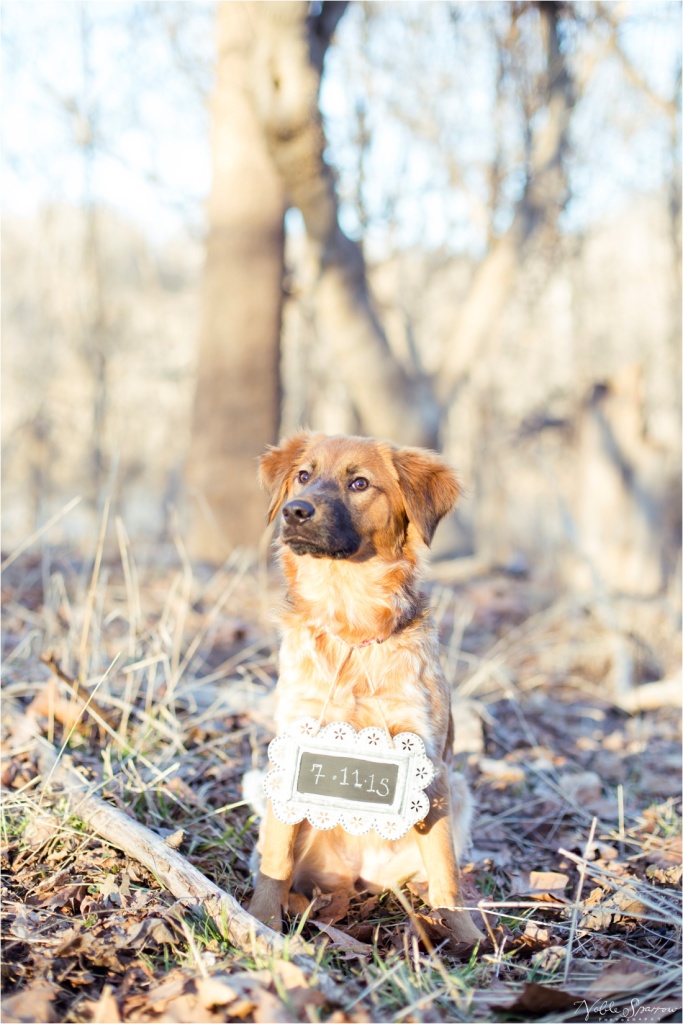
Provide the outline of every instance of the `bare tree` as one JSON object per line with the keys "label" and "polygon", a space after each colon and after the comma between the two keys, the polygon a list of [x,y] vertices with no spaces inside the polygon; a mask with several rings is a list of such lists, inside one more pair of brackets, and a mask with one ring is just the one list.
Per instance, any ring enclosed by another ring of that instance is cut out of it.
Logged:
{"label": "bare tree", "polygon": [[204,516],[196,517],[190,545],[197,556],[216,557],[216,527],[231,543],[258,541],[260,502],[251,485],[252,459],[263,445],[276,437],[278,409],[278,357],[284,205],[296,206],[302,213],[314,272],[313,301],[315,329],[349,395],[362,430],[406,443],[437,445],[441,419],[460,380],[482,354],[484,342],[511,289],[520,248],[563,200],[562,155],[574,93],[558,41],[558,21],[564,8],[552,3],[537,4],[546,42],[545,104],[548,112],[540,132],[531,137],[526,186],[509,232],[494,244],[475,277],[438,380],[430,380],[415,366],[408,369],[393,355],[371,300],[361,248],[341,230],[334,175],[325,158],[326,141],[318,104],[324,56],[346,2],[324,2],[313,9],[303,0],[286,1],[219,5],[219,62],[213,112],[214,181],[209,207],[210,230],[206,266],[205,311],[200,352],[193,441],[187,471],[188,481],[207,506]]}
{"label": "bare tree", "polygon": [[281,179],[269,153],[259,117],[252,101],[255,41],[254,4],[222,3],[217,5],[218,45],[217,78],[212,104],[213,183],[208,205],[209,232],[207,242],[202,323],[192,437],[185,477],[196,501],[189,541],[194,556],[215,561],[231,544],[257,544],[263,530],[263,504],[255,480],[255,460],[265,443],[277,437],[280,399],[279,347],[284,251],[284,194]]}

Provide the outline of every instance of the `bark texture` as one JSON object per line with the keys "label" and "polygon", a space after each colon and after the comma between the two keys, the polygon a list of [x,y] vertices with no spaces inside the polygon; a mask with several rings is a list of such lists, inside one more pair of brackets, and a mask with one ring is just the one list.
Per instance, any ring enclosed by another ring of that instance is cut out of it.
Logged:
{"label": "bark texture", "polygon": [[255,29],[250,4],[222,3],[218,5],[218,56],[216,85],[212,103],[213,184],[208,204],[209,235],[207,241],[202,324],[191,444],[185,477],[194,504],[188,543],[194,557],[217,562],[235,544],[257,545],[265,527],[265,502],[256,482],[256,459],[266,443],[277,440],[280,401],[279,348],[284,250],[284,197],[280,177],[270,157],[251,99]]}
{"label": "bark texture", "polygon": [[93,790],[100,787],[89,783],[60,759],[57,750],[41,737],[37,737],[38,760],[45,787],[51,786],[69,799],[73,812],[100,836],[147,868],[179,900],[188,908],[188,913],[203,913],[209,916],[222,934],[229,942],[249,956],[256,954],[268,958],[291,958],[321,990],[327,999],[340,1003],[345,992],[319,966],[310,954],[311,950],[297,935],[285,938],[257,920],[230,895],[212,882],[157,834],[94,794]]}
{"label": "bark texture", "polygon": [[259,39],[255,65],[254,99],[267,143],[290,204],[298,208],[303,216],[313,265],[315,322],[318,336],[334,361],[334,372],[343,381],[364,432],[393,439],[400,443],[433,446],[436,442],[439,416],[426,382],[408,373],[394,356],[374,310],[367,284],[364,260],[359,245],[346,236],[339,225],[337,196],[333,174],[324,157],[326,142],[319,106],[319,89],[325,50],[346,3],[323,4],[318,16],[308,14],[309,5],[302,0],[272,1],[253,4]]}

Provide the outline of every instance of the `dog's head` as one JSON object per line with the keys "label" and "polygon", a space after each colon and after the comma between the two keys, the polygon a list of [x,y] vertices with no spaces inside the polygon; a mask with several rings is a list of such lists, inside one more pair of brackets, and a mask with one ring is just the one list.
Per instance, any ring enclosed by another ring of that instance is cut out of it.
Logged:
{"label": "dog's head", "polygon": [[370,556],[374,554],[399,555],[411,533],[411,525],[425,544],[429,545],[439,521],[455,504],[460,490],[453,471],[434,452],[413,448],[398,448],[386,442],[361,437],[331,436],[301,432],[267,451],[260,459],[260,481],[270,496],[269,523],[282,511],[281,539],[295,554],[338,559]]}

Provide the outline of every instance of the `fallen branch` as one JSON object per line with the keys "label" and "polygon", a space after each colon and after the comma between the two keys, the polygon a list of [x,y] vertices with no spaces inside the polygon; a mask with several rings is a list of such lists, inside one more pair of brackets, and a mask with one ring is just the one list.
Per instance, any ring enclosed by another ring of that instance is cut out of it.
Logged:
{"label": "fallen branch", "polygon": [[329,1001],[341,1004],[349,993],[326,974],[309,954],[310,948],[300,937],[284,937],[253,917],[228,893],[209,880],[184,857],[165,842],[163,838],[94,794],[93,785],[85,780],[63,760],[59,762],[57,749],[41,737],[37,737],[39,769],[44,780],[49,778],[49,786],[72,799],[71,812],[88,825],[100,836],[148,869],[175,897],[191,910],[203,912],[209,916],[227,941],[250,956],[257,954],[267,959],[289,959],[296,963]]}
{"label": "fallen branch", "polygon": [[664,707],[680,707],[682,701],[681,678],[677,677],[642,684],[624,693],[620,694],[616,702],[622,709],[633,714],[640,712],[658,709]]}

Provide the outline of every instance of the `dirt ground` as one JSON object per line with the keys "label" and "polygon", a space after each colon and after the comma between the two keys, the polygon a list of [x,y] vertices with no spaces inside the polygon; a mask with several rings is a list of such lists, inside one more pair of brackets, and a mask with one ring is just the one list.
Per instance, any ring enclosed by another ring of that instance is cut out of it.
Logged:
{"label": "dirt ground", "polygon": [[[444,669],[453,686],[457,755],[477,800],[473,844],[462,868],[467,896],[487,922],[485,947],[462,953],[421,900],[419,885],[382,896],[344,892],[322,894],[292,915],[288,930],[310,953],[305,963],[283,946],[277,957],[230,939],[220,920],[176,897],[152,870],[103,839],[83,817],[57,766],[73,768],[97,796],[136,820],[243,905],[250,894],[249,859],[259,825],[240,788],[246,769],[266,766],[277,658],[273,612],[279,593],[277,574],[238,552],[216,573],[194,571],[181,550],[159,549],[137,563],[123,532],[117,548],[86,563],[57,548],[20,556],[4,576],[2,803],[3,1019],[8,1022],[89,1021],[299,1021],[680,1020],[681,766],[680,709],[670,695],[680,661],[679,610],[670,599],[643,601],[561,593],[534,578],[440,566],[428,588],[441,636]],[[52,751],[52,769],[45,770],[45,750]]]}

